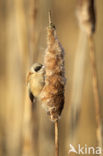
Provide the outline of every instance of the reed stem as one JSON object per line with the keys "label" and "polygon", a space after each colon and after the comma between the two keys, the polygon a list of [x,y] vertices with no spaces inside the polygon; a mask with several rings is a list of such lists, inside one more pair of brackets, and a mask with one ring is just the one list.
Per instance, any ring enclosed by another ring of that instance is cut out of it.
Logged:
{"label": "reed stem", "polygon": [[95,54],[94,44],[93,35],[89,35],[88,38],[89,43],[89,47],[90,51],[89,49],[90,57],[91,66],[92,74],[92,80],[93,90],[95,105],[96,119],[97,128],[96,132],[98,145],[102,147],[102,140],[101,131],[102,133],[101,128],[101,122],[100,107],[99,92],[98,84],[97,73],[96,65]]}
{"label": "reed stem", "polygon": [[59,132],[58,121],[59,120],[55,121],[55,156],[59,156]]}
{"label": "reed stem", "polygon": [[49,11],[48,14],[48,19],[49,27],[52,23],[51,12],[52,11]]}

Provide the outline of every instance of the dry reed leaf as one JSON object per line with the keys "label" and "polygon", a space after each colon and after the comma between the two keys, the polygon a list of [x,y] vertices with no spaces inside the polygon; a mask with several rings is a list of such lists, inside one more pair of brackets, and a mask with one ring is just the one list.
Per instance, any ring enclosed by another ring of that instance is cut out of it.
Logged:
{"label": "dry reed leaf", "polygon": [[96,23],[95,15],[94,0],[78,0],[78,11],[77,9],[78,20],[81,28],[84,29],[88,36],[89,49],[90,57],[91,68],[92,76],[92,83],[93,87],[94,101],[95,106],[96,120],[97,127],[96,134],[98,146],[102,147],[102,131],[101,120],[100,103],[98,82],[97,69],[96,63],[95,48],[93,37],[93,33],[95,32],[95,21]]}
{"label": "dry reed leaf", "polygon": [[87,32],[89,35],[93,33],[95,30],[95,21],[96,23],[95,19],[96,21],[95,16],[95,11],[94,4],[94,0],[78,0],[77,3],[77,17],[79,22],[80,28]]}

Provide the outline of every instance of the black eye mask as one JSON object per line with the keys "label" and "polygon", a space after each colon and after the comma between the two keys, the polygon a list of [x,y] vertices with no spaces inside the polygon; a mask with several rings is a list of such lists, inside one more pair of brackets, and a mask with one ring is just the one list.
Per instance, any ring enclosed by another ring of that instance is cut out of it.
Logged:
{"label": "black eye mask", "polygon": [[43,65],[39,66],[38,66],[34,68],[34,71],[38,72],[41,68],[42,66]]}

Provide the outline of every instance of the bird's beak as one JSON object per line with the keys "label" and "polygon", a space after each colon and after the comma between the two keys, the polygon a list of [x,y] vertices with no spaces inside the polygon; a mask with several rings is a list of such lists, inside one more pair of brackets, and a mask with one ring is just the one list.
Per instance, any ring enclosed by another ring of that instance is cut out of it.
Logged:
{"label": "bird's beak", "polygon": [[42,68],[44,69],[45,67],[43,64]]}

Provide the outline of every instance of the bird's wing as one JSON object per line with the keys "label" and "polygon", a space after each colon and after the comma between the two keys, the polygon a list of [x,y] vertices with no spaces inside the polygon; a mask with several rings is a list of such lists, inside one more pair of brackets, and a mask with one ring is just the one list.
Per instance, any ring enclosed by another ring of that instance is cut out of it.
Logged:
{"label": "bird's wing", "polygon": [[29,89],[29,96],[32,106],[32,110],[34,110],[34,108],[37,102],[36,98]]}
{"label": "bird's wing", "polygon": [[31,91],[29,89],[29,97],[32,103],[34,102],[34,98],[35,98]]}

